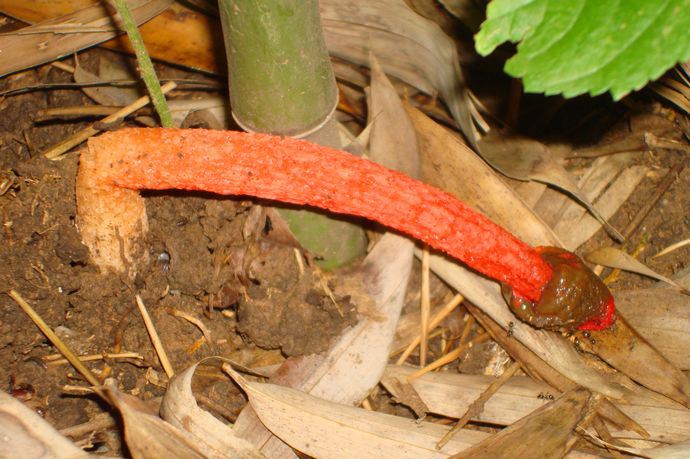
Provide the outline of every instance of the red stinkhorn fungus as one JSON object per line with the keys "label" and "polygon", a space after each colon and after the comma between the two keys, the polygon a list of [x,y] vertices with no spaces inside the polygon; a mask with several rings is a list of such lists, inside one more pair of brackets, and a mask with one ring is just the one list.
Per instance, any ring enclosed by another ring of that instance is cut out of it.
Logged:
{"label": "red stinkhorn fungus", "polygon": [[146,231],[145,209],[136,189],[163,190],[170,189],[201,190],[223,195],[244,195],[287,203],[317,207],[337,213],[364,217],[411,236],[457,259],[477,271],[502,283],[511,305],[520,318],[539,327],[559,329],[605,329],[615,321],[613,301],[607,287],[570,252],[551,248],[533,248],[449,194],[377,164],[346,153],[299,140],[268,135],[223,131],[165,129],[125,129],[90,139],[88,150],[82,154],[77,186],[78,222],[83,238],[97,264],[123,270],[124,265],[135,263],[138,238]]}

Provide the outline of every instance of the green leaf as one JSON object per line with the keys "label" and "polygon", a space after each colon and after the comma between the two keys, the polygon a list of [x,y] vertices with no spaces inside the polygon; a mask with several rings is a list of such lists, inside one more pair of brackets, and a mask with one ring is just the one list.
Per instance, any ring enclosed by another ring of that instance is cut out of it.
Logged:
{"label": "green leaf", "polygon": [[548,95],[562,93],[566,98],[585,93],[596,95],[609,90],[615,99],[620,99],[631,91],[641,88],[649,81],[657,78],[678,62],[690,59],[690,0],[493,0],[487,7],[487,18],[475,38],[477,51],[485,56],[505,41],[519,42],[516,55],[507,61],[505,69],[508,74],[522,78],[527,92],[543,92]]}

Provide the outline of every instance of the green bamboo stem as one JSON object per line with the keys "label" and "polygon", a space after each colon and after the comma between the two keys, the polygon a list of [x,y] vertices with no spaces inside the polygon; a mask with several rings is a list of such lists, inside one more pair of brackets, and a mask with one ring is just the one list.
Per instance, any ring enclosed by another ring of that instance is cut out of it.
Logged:
{"label": "green bamboo stem", "polygon": [[122,20],[123,27],[124,27],[135,53],[138,63],[140,74],[146,86],[153,104],[158,114],[163,127],[173,127],[173,122],[167,102],[161,89],[159,80],[154,70],[152,62],[144,44],[137,25],[132,16],[126,0],[114,0],[114,4]]}
{"label": "green bamboo stem", "polygon": [[230,96],[233,115],[242,127],[250,131],[295,136],[302,136],[320,126],[331,114],[337,102],[337,88],[322,34],[317,0],[220,0],[219,7],[228,59]]}
{"label": "green bamboo stem", "polygon": [[[338,101],[338,92],[322,32],[317,0],[219,0],[219,8],[228,60],[230,97],[233,117],[242,128],[248,131],[302,137],[317,143],[335,148],[342,148],[333,115]],[[322,214],[306,211],[279,209],[302,246],[323,258],[319,263],[323,268],[330,269],[346,264],[365,252],[366,238],[361,228],[346,221],[332,219]]]}

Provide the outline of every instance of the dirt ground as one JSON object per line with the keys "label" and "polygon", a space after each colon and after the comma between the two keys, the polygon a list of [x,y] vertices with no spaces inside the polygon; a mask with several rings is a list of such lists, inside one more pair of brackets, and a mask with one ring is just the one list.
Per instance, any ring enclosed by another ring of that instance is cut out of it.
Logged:
{"label": "dirt ground", "polygon": [[[146,303],[176,369],[185,367],[208,355],[222,355],[248,366],[264,366],[279,363],[287,356],[322,352],[344,328],[356,322],[356,312],[338,287],[337,274],[323,274],[274,227],[269,214],[249,201],[190,193],[148,193],[146,202],[151,230],[148,241],[150,263],[133,281],[100,272],[91,265],[75,224],[74,181],[78,163],[78,152],[70,152],[61,162],[44,159],[41,152],[88,124],[89,119],[35,121],[37,112],[43,108],[87,105],[92,103],[78,88],[34,91],[0,98],[0,182],[5,184],[0,197],[1,236],[0,255],[0,293],[15,289],[77,354],[133,352],[141,356],[99,360],[89,366],[102,377],[115,377],[123,390],[147,400],[162,395],[161,369],[133,299],[137,292]],[[8,295],[0,294],[0,378],[6,390],[25,400],[58,429],[86,422],[104,409],[96,397],[73,393],[68,387],[83,384],[70,366],[45,361],[57,351]],[[687,267],[690,251],[688,247],[655,259],[650,257],[666,246],[690,236],[690,168],[684,169],[634,232],[625,248],[631,250],[641,242],[647,243],[639,259],[663,275],[671,276]],[[649,174],[611,222],[621,229],[645,206],[671,167],[687,159],[678,152],[640,153],[639,161],[652,167]],[[0,79],[0,92],[47,82],[69,82],[68,74],[49,65]],[[228,382],[211,382],[202,390],[210,404],[223,397],[221,414],[231,419],[243,407],[244,399]],[[635,111],[655,112],[673,120],[673,110],[660,110],[658,103],[648,101],[634,107],[609,104],[607,109],[616,116],[609,129],[620,129]],[[646,287],[654,281],[631,274],[623,274],[613,289]],[[202,331],[183,315],[201,319],[213,341],[204,341]],[[602,231],[587,247],[611,243]],[[88,51],[80,59],[87,67],[100,51]],[[678,123],[678,138],[683,137],[682,125]],[[444,297],[442,285],[436,299]]]}

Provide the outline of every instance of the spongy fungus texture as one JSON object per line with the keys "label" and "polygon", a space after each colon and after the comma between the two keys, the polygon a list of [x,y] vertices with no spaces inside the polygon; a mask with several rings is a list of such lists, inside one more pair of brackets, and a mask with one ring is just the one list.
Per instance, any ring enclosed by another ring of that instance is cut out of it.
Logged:
{"label": "spongy fungus texture", "polygon": [[169,189],[202,190],[223,195],[245,195],[299,205],[310,205],[338,213],[364,217],[409,235],[456,258],[479,272],[510,286],[516,295],[532,301],[538,300],[542,289],[552,274],[551,269],[535,250],[449,194],[399,173],[340,151],[289,138],[227,131],[164,129],[125,129],[90,139],[88,151],[84,153],[78,183],[79,224],[83,239],[99,266],[124,271],[137,263],[138,244],[147,227],[143,202],[134,189]]}

